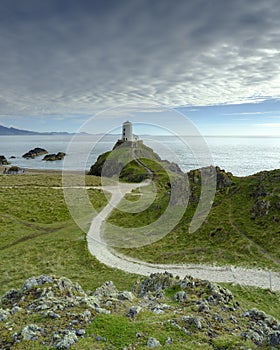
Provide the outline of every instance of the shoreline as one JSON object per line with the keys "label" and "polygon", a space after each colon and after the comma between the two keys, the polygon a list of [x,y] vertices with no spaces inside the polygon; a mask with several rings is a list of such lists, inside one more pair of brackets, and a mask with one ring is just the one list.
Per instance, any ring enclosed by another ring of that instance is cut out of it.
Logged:
{"label": "shoreline", "polygon": [[[28,174],[29,175],[49,174],[50,175],[59,175],[63,173],[73,174],[78,175],[86,175],[84,171],[78,170],[64,170],[48,169],[44,169],[26,168],[20,167],[20,169],[24,170],[24,173],[18,174],[13,174],[15,176],[20,176]],[[3,172],[4,170],[11,167],[12,165],[8,164],[10,165],[0,165],[0,175],[4,175]],[[11,174],[8,176],[12,176],[12,174]]]}

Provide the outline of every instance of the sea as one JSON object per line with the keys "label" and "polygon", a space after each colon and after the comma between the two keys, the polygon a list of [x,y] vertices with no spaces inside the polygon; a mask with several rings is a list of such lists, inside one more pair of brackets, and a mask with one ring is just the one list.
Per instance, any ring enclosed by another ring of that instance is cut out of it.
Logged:
{"label": "sea", "polygon": [[[237,176],[247,176],[265,170],[280,169],[280,137],[209,137],[197,138],[185,136],[183,139],[173,136],[149,136],[145,135],[141,137],[144,143],[152,148],[164,159],[177,163],[183,171],[187,171],[198,168],[202,166],[213,165],[217,166]],[[0,155],[4,155],[11,164],[23,168],[57,170],[70,170],[87,171],[101,153],[111,150],[117,140],[117,135],[108,135],[104,136],[94,135],[26,135],[22,136],[0,136]],[[65,152],[66,156],[64,160],[49,162],[42,160],[43,156],[36,157],[35,159],[25,159],[21,155],[36,147],[40,147],[45,149],[50,153]]]}

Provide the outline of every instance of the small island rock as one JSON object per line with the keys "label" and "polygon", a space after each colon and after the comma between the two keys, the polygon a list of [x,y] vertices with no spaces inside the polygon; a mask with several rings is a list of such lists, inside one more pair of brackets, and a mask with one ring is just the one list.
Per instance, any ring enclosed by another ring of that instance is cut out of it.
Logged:
{"label": "small island rock", "polygon": [[45,161],[51,161],[62,160],[65,156],[66,154],[63,152],[59,152],[56,154],[50,154],[44,155],[46,156],[42,159]]}
{"label": "small island rock", "polygon": [[10,164],[7,160],[5,156],[4,155],[0,155],[0,165],[6,165]]}
{"label": "small island rock", "polygon": [[34,158],[41,155],[46,154],[49,152],[44,149],[39,147],[37,147],[29,151],[22,156],[24,158]]}

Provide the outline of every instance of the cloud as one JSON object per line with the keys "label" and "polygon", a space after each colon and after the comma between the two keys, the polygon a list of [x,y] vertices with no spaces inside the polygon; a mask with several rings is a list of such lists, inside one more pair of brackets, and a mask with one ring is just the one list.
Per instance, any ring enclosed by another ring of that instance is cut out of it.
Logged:
{"label": "cloud", "polygon": [[3,0],[1,4],[0,27],[0,113],[12,115],[92,114],[103,109],[125,103],[156,102],[173,107],[189,105],[208,105],[224,103],[254,102],[270,97],[276,98],[280,96],[279,58],[280,54],[280,29],[278,24],[280,8],[277,0],[255,0],[253,6],[251,1],[245,0],[226,1],[220,0],[175,1],[166,0],[156,1],[141,0],[97,1],[51,0],[43,3],[33,0]]}

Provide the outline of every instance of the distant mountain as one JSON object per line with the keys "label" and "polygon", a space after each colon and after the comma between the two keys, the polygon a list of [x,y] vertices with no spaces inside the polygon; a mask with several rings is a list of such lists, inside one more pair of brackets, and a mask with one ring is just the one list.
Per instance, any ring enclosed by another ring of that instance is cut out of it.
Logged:
{"label": "distant mountain", "polygon": [[35,132],[26,130],[22,130],[11,127],[7,127],[0,125],[0,135],[29,135],[38,134]]}
{"label": "distant mountain", "polygon": [[[72,135],[75,133],[61,132],[37,132],[28,130],[24,130],[11,127],[7,127],[0,125],[0,135]],[[85,134],[87,133],[82,133]]]}

